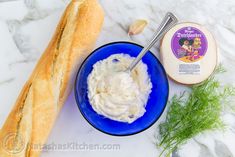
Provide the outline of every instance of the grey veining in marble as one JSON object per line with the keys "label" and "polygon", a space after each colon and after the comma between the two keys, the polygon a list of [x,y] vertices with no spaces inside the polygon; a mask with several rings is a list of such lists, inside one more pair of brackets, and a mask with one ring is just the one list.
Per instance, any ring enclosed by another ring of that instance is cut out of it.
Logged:
{"label": "grey veining in marble", "polygon": [[[148,42],[166,12],[170,11],[176,14],[181,22],[186,21],[196,22],[201,24],[208,28],[214,35],[217,42],[220,56],[219,60],[224,64],[228,72],[220,78],[223,83],[228,83],[235,84],[235,25],[235,0],[172,0],[100,0],[106,14],[104,26],[101,35],[97,42],[96,47],[109,42],[121,40],[132,40],[143,45]],[[1,102],[0,107],[0,126],[2,126],[16,99],[23,85],[32,71],[39,57],[45,49],[66,6],[70,0],[0,0],[0,98]],[[62,157],[66,155],[70,157],[81,156],[85,157],[96,156],[108,157],[109,156],[117,157],[121,156],[125,157],[130,156],[140,157],[144,156],[155,157],[161,152],[154,144],[156,131],[159,123],[165,118],[166,113],[164,113],[157,123],[146,131],[136,135],[127,137],[115,137],[106,135],[92,128],[83,118],[77,108],[73,94],[71,94],[61,112],[48,140],[48,144],[63,144],[71,142],[90,144],[119,144],[121,149],[115,150],[75,150],[53,151],[44,151],[41,157]],[[235,114],[224,112],[223,118],[229,127],[226,132],[215,131],[202,134],[189,141],[182,147],[172,155],[176,157],[230,157],[235,156]],[[142,34],[134,36],[129,39],[127,35],[128,26],[136,19],[145,19],[150,22]],[[170,97],[175,93],[178,93],[188,88],[170,81]],[[156,44],[152,49],[156,56],[159,56],[159,44]]]}

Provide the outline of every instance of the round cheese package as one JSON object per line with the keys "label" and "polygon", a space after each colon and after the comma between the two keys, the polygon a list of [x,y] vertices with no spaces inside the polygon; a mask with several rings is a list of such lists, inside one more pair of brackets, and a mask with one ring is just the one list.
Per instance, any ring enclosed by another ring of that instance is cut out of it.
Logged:
{"label": "round cheese package", "polygon": [[161,46],[160,51],[161,49],[161,57],[163,64],[168,76],[177,82],[188,85],[197,84],[207,79],[213,72],[216,66],[217,62],[217,50],[216,43],[211,33],[207,29],[200,25],[195,23],[180,23],[175,26],[166,33],[162,40]]}

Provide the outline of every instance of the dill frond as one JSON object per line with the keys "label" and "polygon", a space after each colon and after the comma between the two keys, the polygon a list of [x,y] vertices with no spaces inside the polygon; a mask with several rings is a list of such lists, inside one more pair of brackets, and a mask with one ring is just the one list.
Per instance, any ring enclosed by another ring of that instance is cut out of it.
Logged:
{"label": "dill frond", "polygon": [[190,92],[185,92],[180,95],[174,95],[172,99],[168,102],[169,108],[166,118],[165,122],[161,123],[159,127],[160,139],[158,146],[163,148],[161,155],[166,154],[167,157],[175,150],[185,143],[189,139],[207,130],[224,129],[225,125],[221,119],[221,113],[224,105],[229,104],[229,99],[231,96],[235,96],[235,87],[231,86],[222,86],[219,81],[214,76],[219,73],[225,72],[224,68],[220,65],[219,65],[212,76],[199,85],[193,85]]}

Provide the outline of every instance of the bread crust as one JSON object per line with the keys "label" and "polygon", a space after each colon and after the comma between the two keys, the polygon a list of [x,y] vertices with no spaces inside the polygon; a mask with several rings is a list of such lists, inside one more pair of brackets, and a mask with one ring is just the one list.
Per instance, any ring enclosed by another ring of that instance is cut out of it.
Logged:
{"label": "bread crust", "polygon": [[36,157],[40,156],[41,149],[39,147],[45,143],[52,128],[56,118],[72,88],[75,73],[78,67],[89,53],[91,50],[100,32],[104,17],[102,8],[96,0],[72,0],[66,9],[58,25],[53,37],[44,53],[43,53],[30,77],[24,86],[13,108],[3,126],[0,132],[0,139],[1,143],[0,148],[0,157]]}

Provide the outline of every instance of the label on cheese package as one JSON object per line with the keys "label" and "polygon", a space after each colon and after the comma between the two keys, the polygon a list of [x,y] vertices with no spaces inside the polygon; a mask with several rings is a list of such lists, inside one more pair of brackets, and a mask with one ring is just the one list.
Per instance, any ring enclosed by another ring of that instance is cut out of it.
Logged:
{"label": "label on cheese package", "polygon": [[207,29],[200,25],[193,23],[180,23],[174,27],[168,32],[167,32],[162,41],[161,48],[161,57],[163,61],[163,64],[169,76],[174,80],[180,83],[187,84],[194,84],[199,83],[209,77],[213,71],[216,65],[217,59],[217,53],[216,44],[213,37]]}
{"label": "label on cheese package", "polygon": [[200,61],[202,59],[205,54],[207,50],[207,40],[203,32],[202,32],[198,29],[194,27],[188,26],[189,27],[184,27],[176,31],[173,36],[171,42],[171,46],[172,52],[175,56],[177,58],[182,61],[182,64],[179,64],[179,73],[182,74],[200,74],[201,69],[199,60]]}

